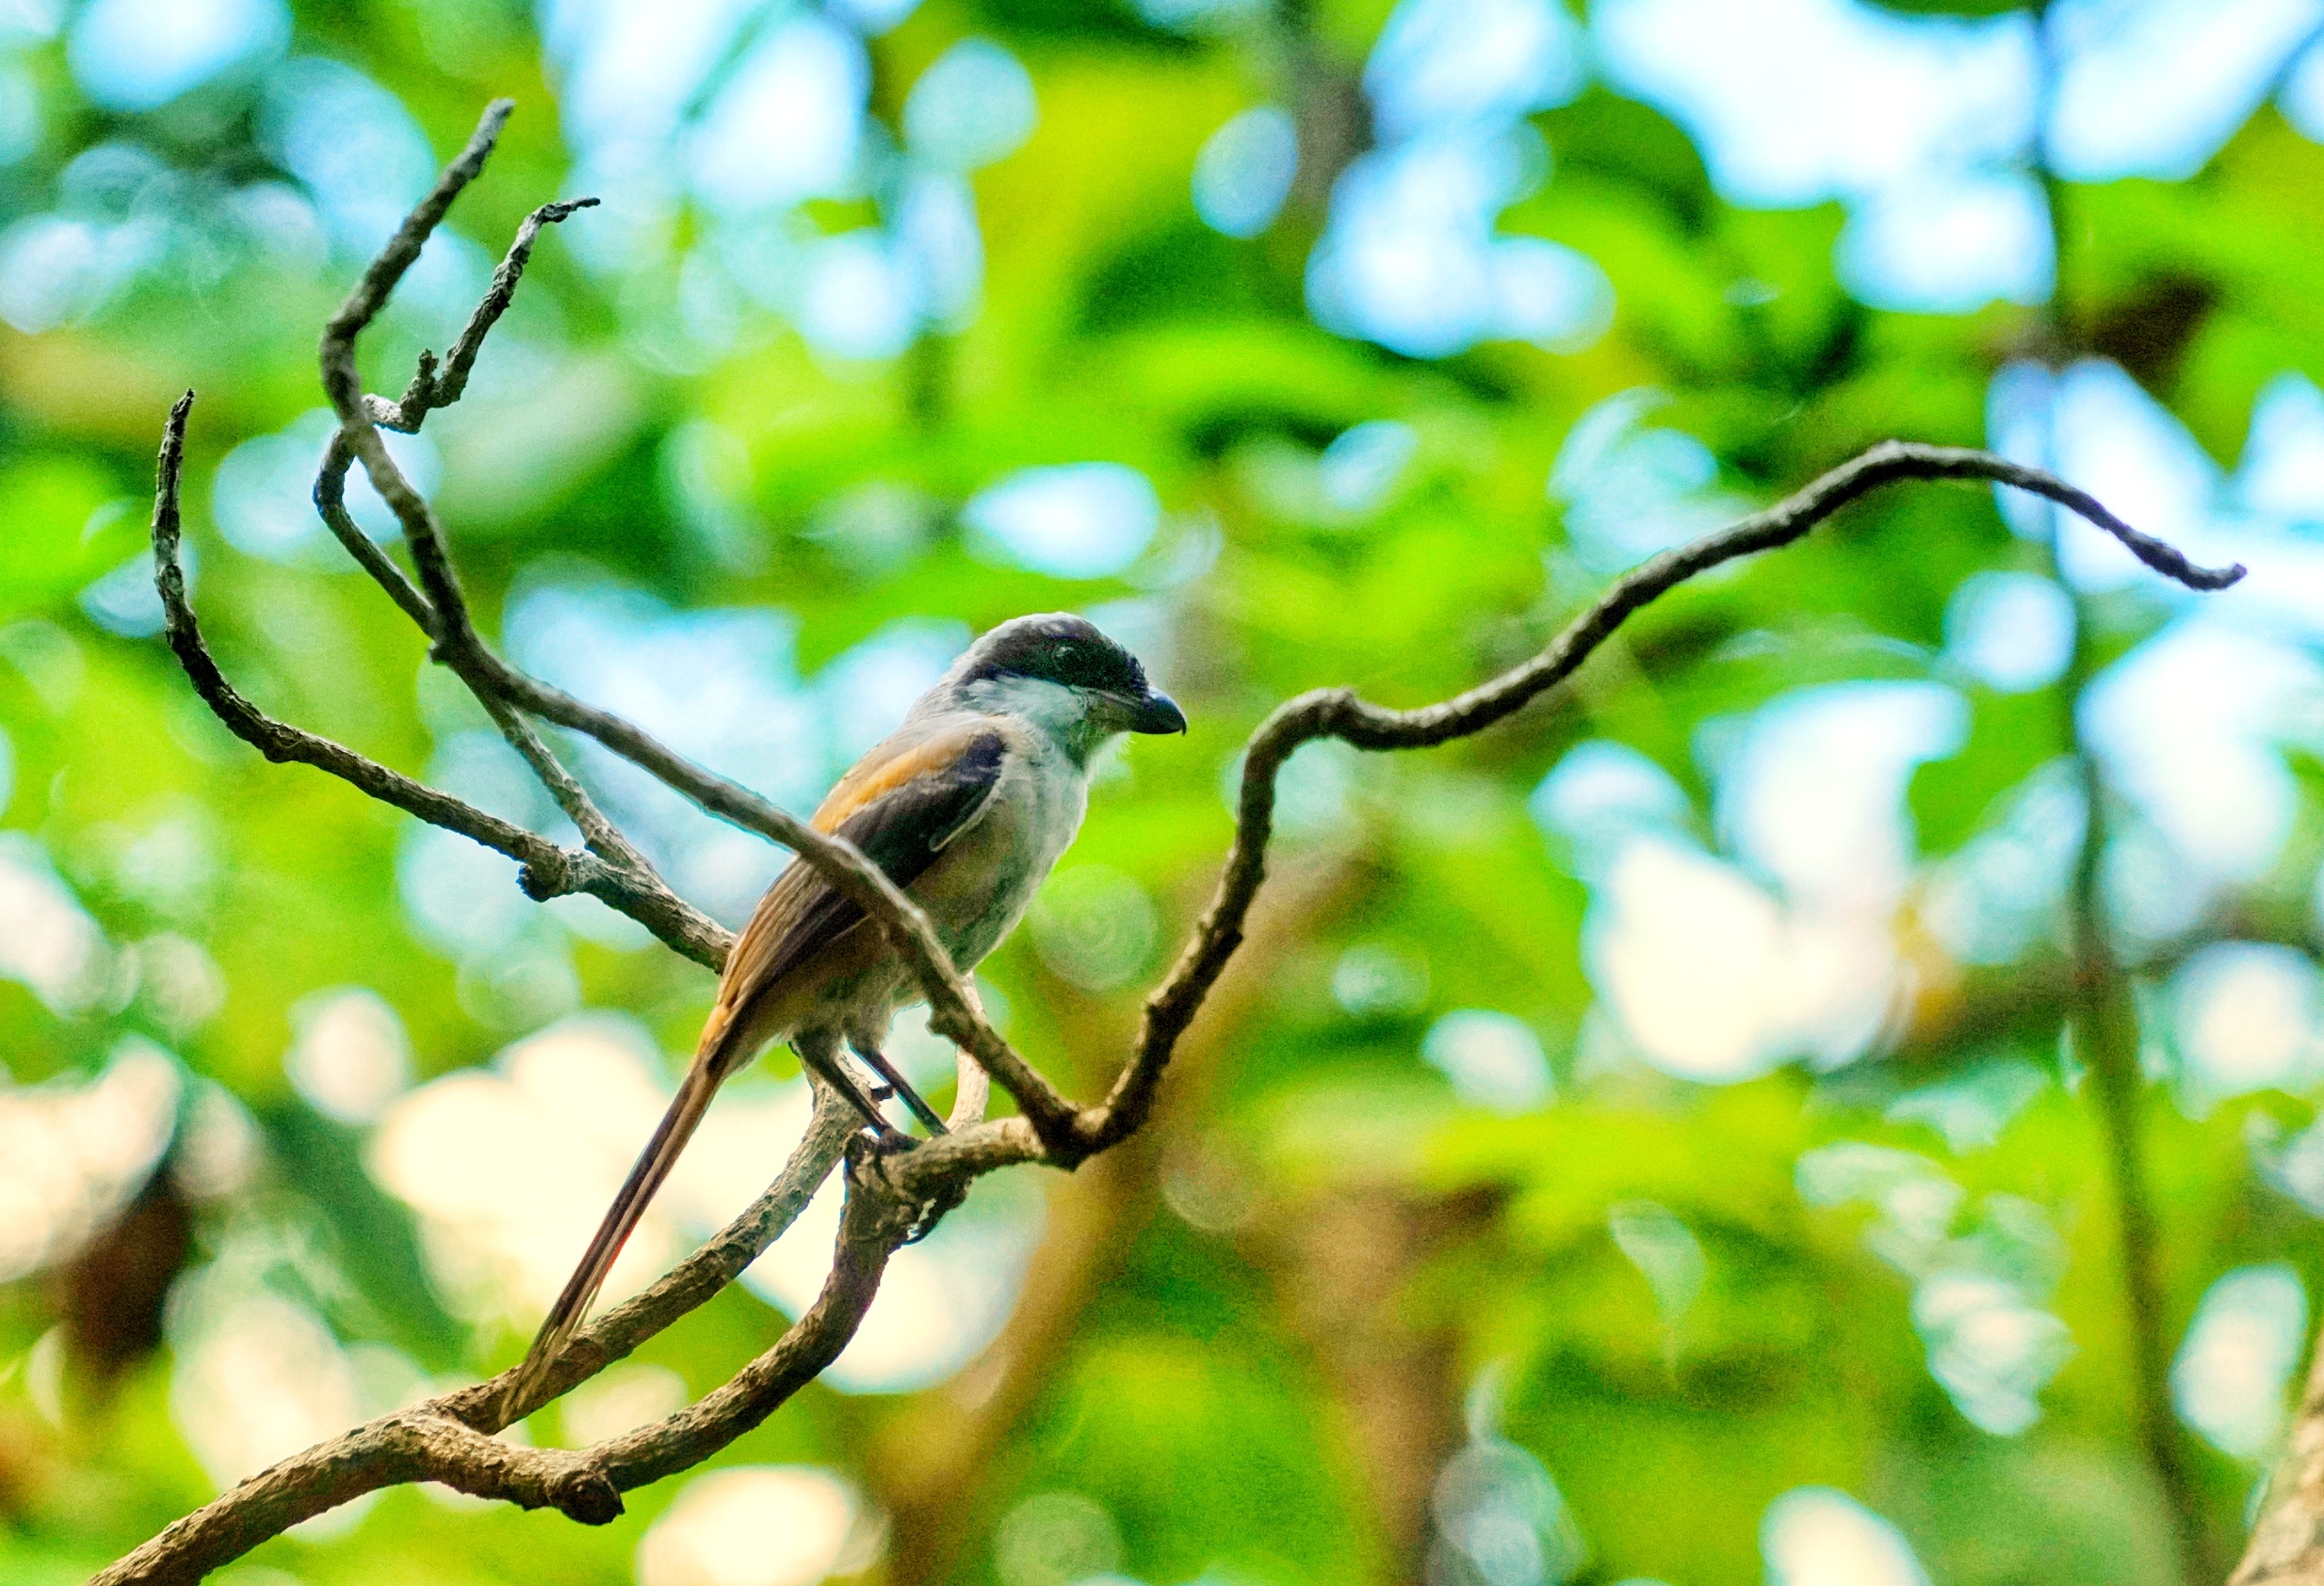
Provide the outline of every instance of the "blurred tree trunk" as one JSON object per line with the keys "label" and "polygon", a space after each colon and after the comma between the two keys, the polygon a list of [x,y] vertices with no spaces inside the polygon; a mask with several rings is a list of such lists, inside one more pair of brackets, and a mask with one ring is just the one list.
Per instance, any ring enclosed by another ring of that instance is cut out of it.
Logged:
{"label": "blurred tree trunk", "polygon": [[1462,1413],[1464,1389],[1456,1338],[1447,1329],[1416,1327],[1405,1313],[1404,1301],[1415,1279],[1439,1250],[1489,1224],[1501,1203],[1497,1192],[1437,1198],[1383,1183],[1333,1187],[1308,1200],[1276,1208],[1262,1236],[1273,1250],[1279,1304],[1314,1353],[1343,1433],[1368,1485],[1369,1508],[1405,1581],[1418,1586],[1427,1580],[1434,1488],[1438,1473],[1467,1436]]}
{"label": "blurred tree trunk", "polygon": [[[1253,907],[1246,942],[1178,1049],[1152,1125],[1118,1148],[1057,1180],[1048,1201],[1046,1234],[1030,1266],[1021,1299],[999,1338],[949,1385],[918,1396],[880,1431],[866,1457],[868,1481],[891,1519],[886,1576],[901,1586],[932,1586],[953,1578],[970,1546],[985,1536],[997,1459],[1070,1355],[1082,1317],[1157,1209],[1160,1164],[1189,1119],[1201,1117],[1216,1072],[1288,959],[1352,897],[1364,867],[1335,858],[1283,875]],[[1111,1081],[1099,1066],[1129,1044],[1129,1031],[1093,1011],[1061,1024],[1085,1089]]]}

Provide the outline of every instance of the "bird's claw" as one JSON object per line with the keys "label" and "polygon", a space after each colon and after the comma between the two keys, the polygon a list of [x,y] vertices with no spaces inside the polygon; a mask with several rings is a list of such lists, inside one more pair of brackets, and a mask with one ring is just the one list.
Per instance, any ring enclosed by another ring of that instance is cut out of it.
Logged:
{"label": "bird's claw", "polygon": [[[886,1124],[876,1129],[866,1124],[850,1141],[848,1155],[854,1168],[887,1177],[878,1166],[883,1159],[897,1156],[920,1147],[922,1140]],[[965,1187],[948,1190],[919,1203],[900,1243],[918,1243],[931,1233],[942,1217],[959,1206],[965,1197]]]}
{"label": "bird's claw", "polygon": [[866,1125],[861,1135],[873,1154],[878,1156],[897,1155],[917,1148],[921,1143],[919,1139],[893,1125],[883,1124],[876,1129]]}
{"label": "bird's claw", "polygon": [[931,1233],[944,1216],[960,1206],[965,1198],[965,1186],[945,1192],[926,1201],[918,1208],[912,1223],[902,1242],[908,1245],[920,1242]]}

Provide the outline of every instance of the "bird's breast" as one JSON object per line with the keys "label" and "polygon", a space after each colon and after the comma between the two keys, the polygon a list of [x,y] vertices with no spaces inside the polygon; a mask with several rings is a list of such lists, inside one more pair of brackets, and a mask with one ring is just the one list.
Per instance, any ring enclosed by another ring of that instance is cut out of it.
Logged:
{"label": "bird's breast", "polygon": [[986,957],[1018,923],[1037,890],[1076,834],[1086,806],[1086,780],[1061,755],[1012,752],[1001,781],[980,817],[949,845],[943,858],[913,888],[957,965],[965,970]]}

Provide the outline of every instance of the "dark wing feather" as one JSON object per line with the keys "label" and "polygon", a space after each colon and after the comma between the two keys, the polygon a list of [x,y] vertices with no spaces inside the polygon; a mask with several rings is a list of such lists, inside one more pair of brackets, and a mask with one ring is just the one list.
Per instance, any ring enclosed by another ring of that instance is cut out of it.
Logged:
{"label": "dark wing feather", "polygon": [[[887,774],[842,783],[815,822],[852,842],[900,887],[908,887],[928,870],[946,846],[981,814],[1001,776],[1006,744],[999,732],[980,721],[932,739],[887,762]],[[769,891],[732,954],[704,1041],[705,1050],[719,1039],[748,1000],[865,922],[859,907],[824,881],[812,866],[795,860]],[[856,793],[852,811],[842,802]]]}

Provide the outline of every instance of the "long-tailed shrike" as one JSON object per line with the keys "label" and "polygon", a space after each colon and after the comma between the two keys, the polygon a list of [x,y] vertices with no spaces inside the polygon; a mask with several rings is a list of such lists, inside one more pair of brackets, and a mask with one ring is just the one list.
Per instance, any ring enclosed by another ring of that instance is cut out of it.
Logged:
{"label": "long-tailed shrike", "polygon": [[[984,634],[909,711],[897,731],[865,754],[836,785],[812,819],[816,829],[847,837],[923,907],[959,971],[970,971],[1013,928],[1084,817],[1090,756],[1117,733],[1183,733],[1187,720],[1175,701],[1150,688],[1138,660],[1081,617],[1055,614],[1018,617]],[[543,1325],[525,1363],[528,1382],[545,1366],[581,1322],[616,1258],[704,1114],[717,1087],[773,1040],[787,1040],[804,1068],[830,1083],[884,1138],[897,1133],[846,1067],[839,1051],[843,1042],[873,1069],[933,1132],[944,1125],[880,1052],[895,1009],[914,996],[910,973],[859,908],[796,860],[771,886],[730,955],[690,1069]]]}

